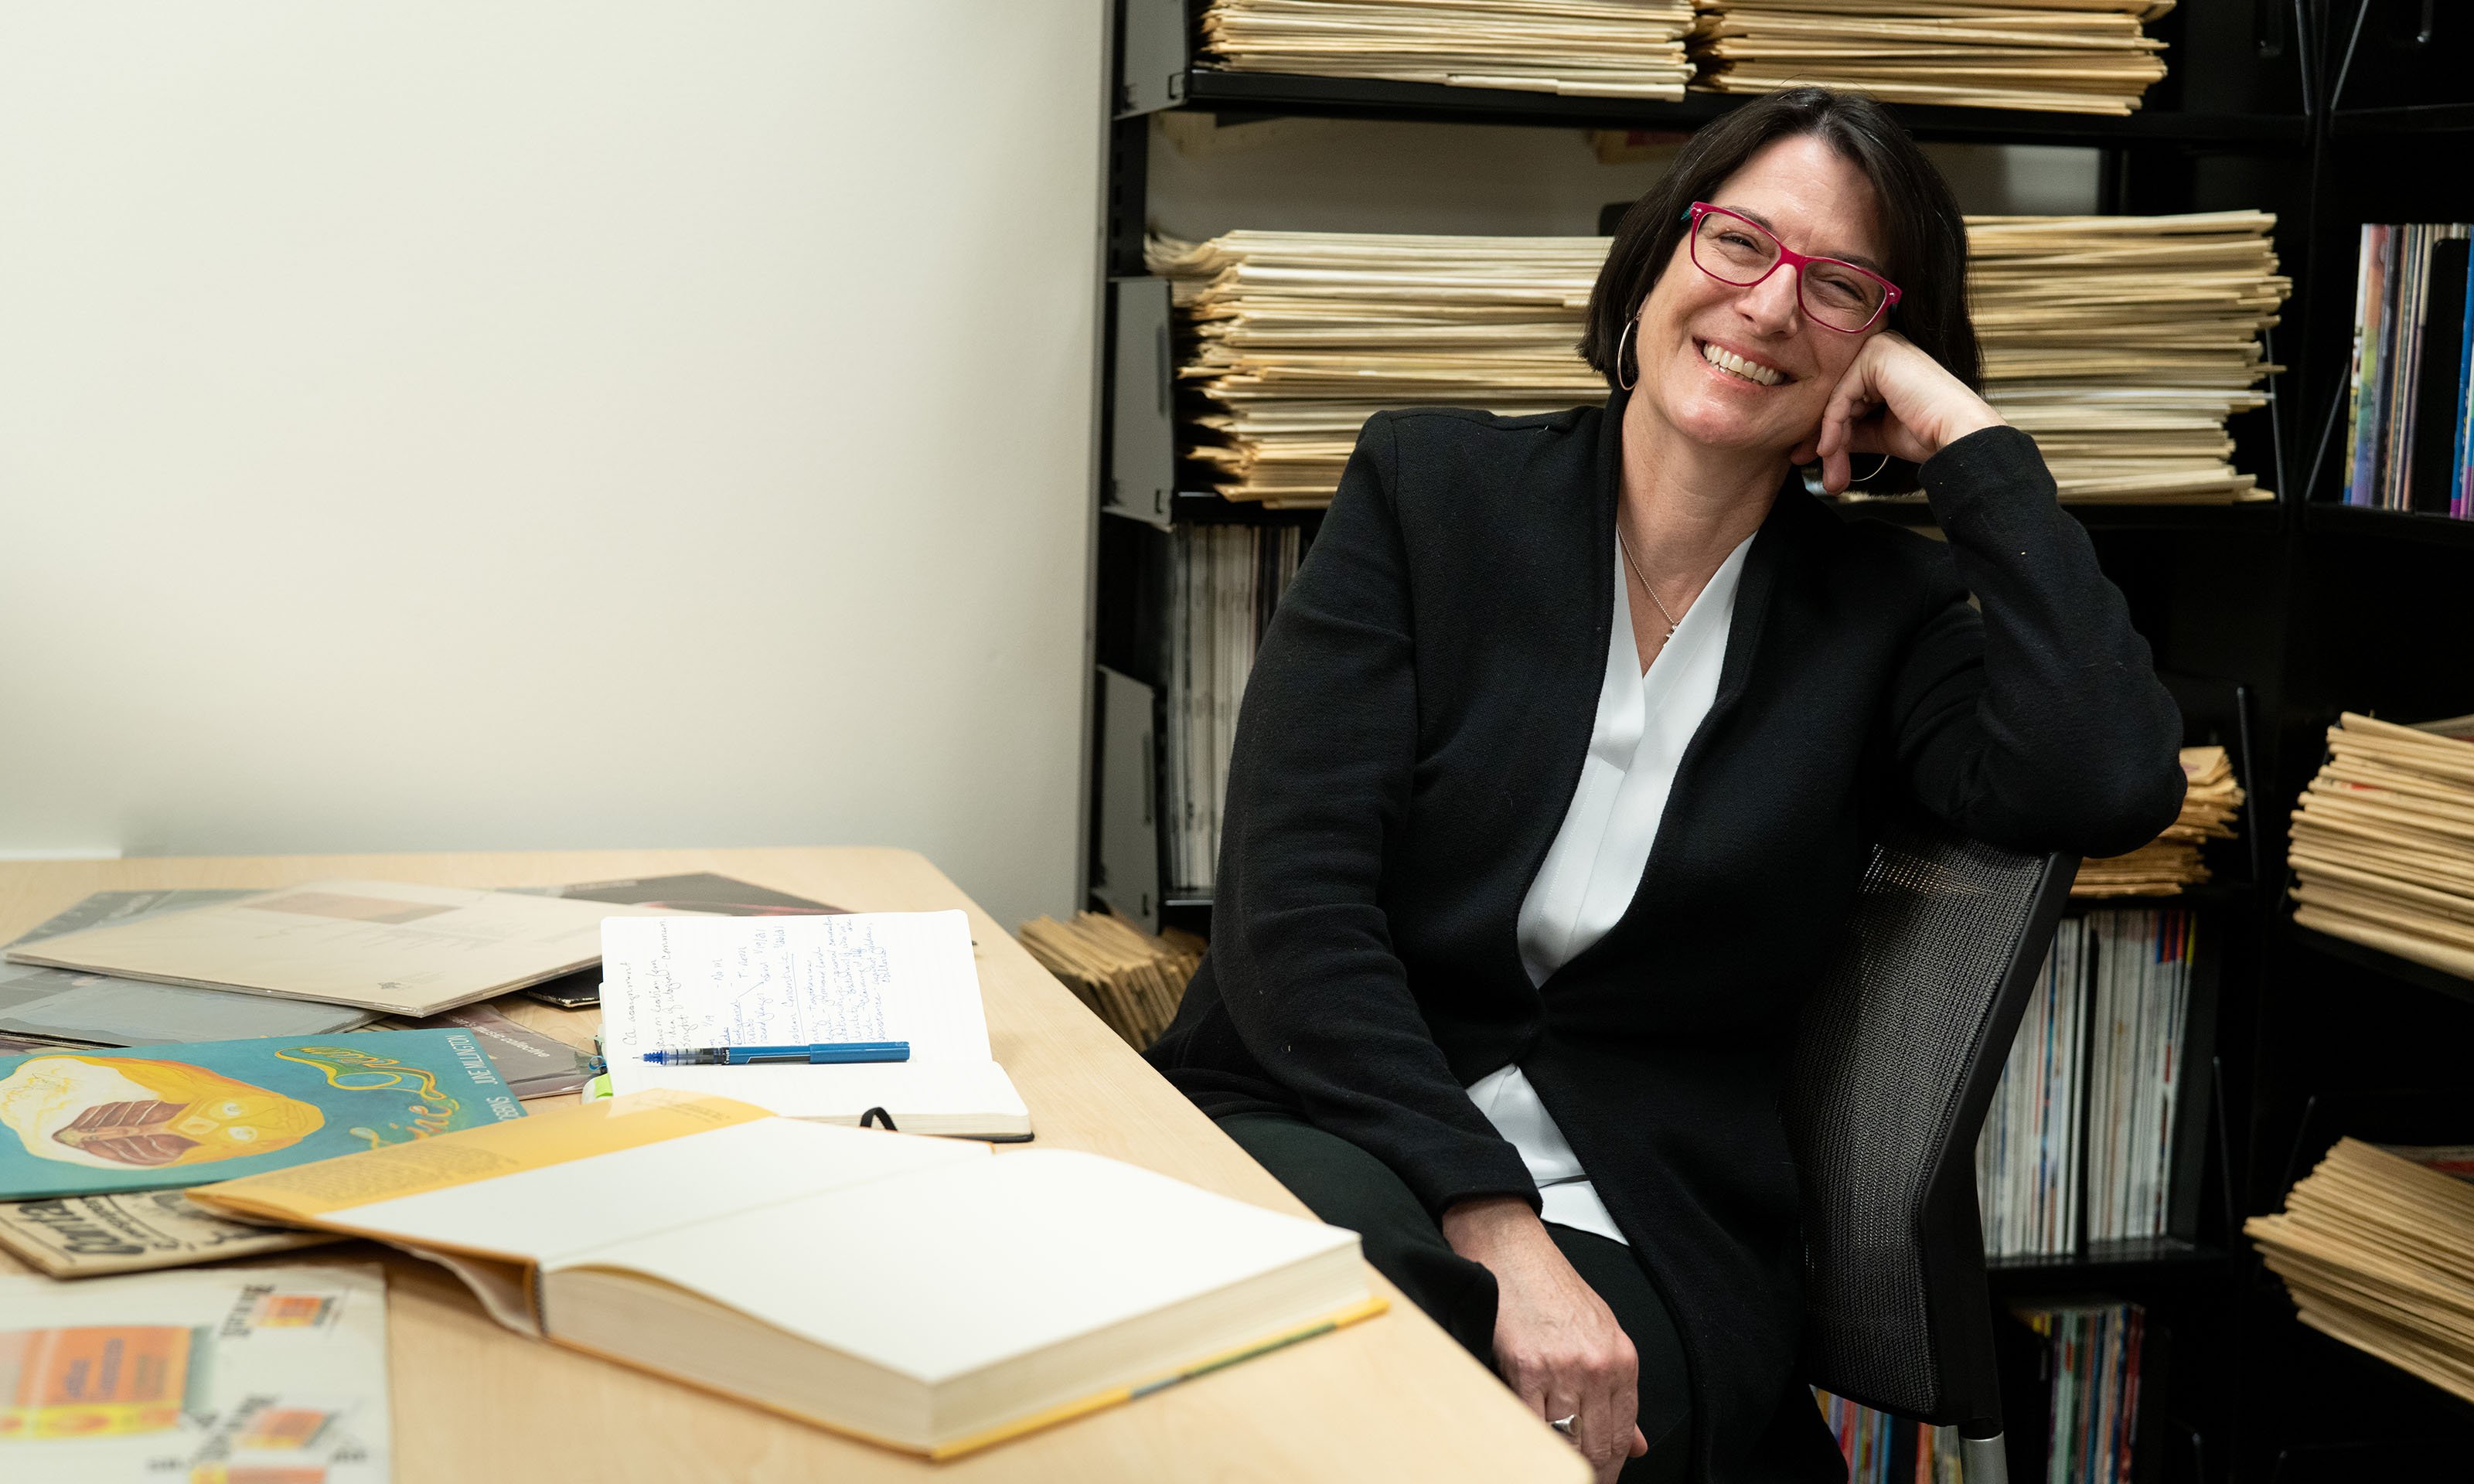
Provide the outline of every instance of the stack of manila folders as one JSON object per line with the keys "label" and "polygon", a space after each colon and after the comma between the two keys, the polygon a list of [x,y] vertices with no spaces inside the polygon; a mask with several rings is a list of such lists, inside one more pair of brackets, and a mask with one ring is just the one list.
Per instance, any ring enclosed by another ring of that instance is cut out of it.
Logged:
{"label": "stack of manila folders", "polygon": [[2118,115],[2137,109],[2147,87],[2166,77],[2165,41],[2146,35],[2143,24],[2170,12],[2175,0],[1212,0],[1200,15],[1201,65],[1236,72],[1283,73],[1583,95],[1680,99],[1686,89],[1742,94],[1812,84],[1858,88],[1889,101]]}
{"label": "stack of manila folders", "polygon": [[1347,77],[1573,95],[1681,99],[1693,69],[1682,40],[1695,20],[1689,0],[1212,0],[1200,18],[1202,60],[1226,70]]}
{"label": "stack of manila folders", "polygon": [[1023,946],[1097,1016],[1137,1051],[1147,1048],[1171,1023],[1206,945],[1201,938],[1171,926],[1155,937],[1112,913],[1083,912],[1063,923],[1042,916],[1023,923],[1017,935]]}
{"label": "stack of manila folders", "polygon": [[2284,1281],[2302,1323],[2401,1368],[2462,1399],[2474,1402],[2474,1149],[2463,1146],[2383,1146],[2345,1137],[2289,1192],[2283,1211],[2250,1218],[2243,1227],[2269,1269]]}
{"label": "stack of manila folders", "polygon": [[2292,812],[2291,842],[2295,923],[2463,978],[2474,978],[2474,715],[2406,726],[2349,712],[2326,731],[2328,756]]}
{"label": "stack of manila folders", "polygon": [[2145,35],[2143,24],[2171,12],[2175,0],[1699,0],[1690,51],[1700,70],[1695,88],[1732,93],[1760,93],[1807,84],[1859,89],[1885,101],[2124,116],[2139,107],[2147,88],[2165,78],[2164,41]]}

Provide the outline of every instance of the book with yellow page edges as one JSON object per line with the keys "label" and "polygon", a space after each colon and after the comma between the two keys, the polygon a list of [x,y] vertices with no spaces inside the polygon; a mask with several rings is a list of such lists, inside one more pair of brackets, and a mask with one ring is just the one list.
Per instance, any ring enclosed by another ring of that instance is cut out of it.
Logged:
{"label": "book with yellow page edges", "polygon": [[1119,1161],[1069,1150],[993,1154],[986,1145],[782,1119],[726,1098],[655,1091],[194,1190],[208,1209],[378,1238],[442,1263],[466,1281],[495,1318],[516,1329],[892,1448],[946,1458],[1053,1424],[1376,1313],[1355,1233],[1252,1207]]}

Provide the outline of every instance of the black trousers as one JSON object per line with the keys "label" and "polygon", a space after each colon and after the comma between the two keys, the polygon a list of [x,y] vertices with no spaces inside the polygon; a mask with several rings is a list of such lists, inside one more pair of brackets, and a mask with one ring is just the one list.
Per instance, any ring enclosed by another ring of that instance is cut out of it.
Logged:
{"label": "black trousers", "polygon": [[[1254,1112],[1225,1116],[1218,1125],[1323,1220],[1360,1233],[1366,1258],[1490,1369],[1498,1290],[1491,1271],[1452,1251],[1435,1220],[1396,1174],[1361,1147],[1293,1114]],[[1668,1311],[1628,1245],[1550,1222],[1546,1229],[1572,1266],[1608,1305],[1639,1354],[1637,1424],[1650,1447],[1645,1456],[1628,1461],[1620,1484],[1669,1484],[1686,1478],[1690,1432],[1689,1379],[1682,1346]]]}

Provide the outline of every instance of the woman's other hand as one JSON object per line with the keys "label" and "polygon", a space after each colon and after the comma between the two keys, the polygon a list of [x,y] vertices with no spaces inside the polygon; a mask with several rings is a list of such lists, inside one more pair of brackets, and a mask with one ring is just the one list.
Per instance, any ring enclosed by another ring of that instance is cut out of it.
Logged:
{"label": "woman's other hand", "polygon": [[1549,1421],[1578,1414],[1571,1440],[1597,1473],[1599,1484],[1612,1484],[1627,1459],[1647,1452],[1647,1444],[1637,1425],[1638,1356],[1603,1299],[1577,1274],[1525,1201],[1504,1197],[1461,1202],[1443,1212],[1441,1229],[1453,1251],[1489,1268],[1497,1281],[1499,1295],[1493,1341],[1498,1373],[1528,1406]]}
{"label": "woman's other hand", "polygon": [[1830,395],[1818,429],[1789,455],[1798,464],[1819,458],[1823,465],[1822,486],[1833,495],[1850,484],[1852,454],[1885,454],[1919,465],[1965,435],[2004,421],[1989,404],[1903,335],[1885,329],[1869,340]]}

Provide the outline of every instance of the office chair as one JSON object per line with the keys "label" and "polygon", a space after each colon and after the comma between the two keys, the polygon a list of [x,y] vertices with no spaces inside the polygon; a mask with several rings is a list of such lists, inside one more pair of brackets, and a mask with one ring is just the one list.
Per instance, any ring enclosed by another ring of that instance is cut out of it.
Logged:
{"label": "office chair", "polygon": [[2074,857],[2018,854],[1959,836],[1919,816],[1893,822],[1866,868],[1844,946],[1802,1017],[1782,1108],[1797,1164],[1806,1241],[1805,1380],[1878,1410],[1959,1430],[1961,1468],[1968,1484],[2007,1484],[2001,1409],[1975,1181],[1976,1140],[2078,866]]}

